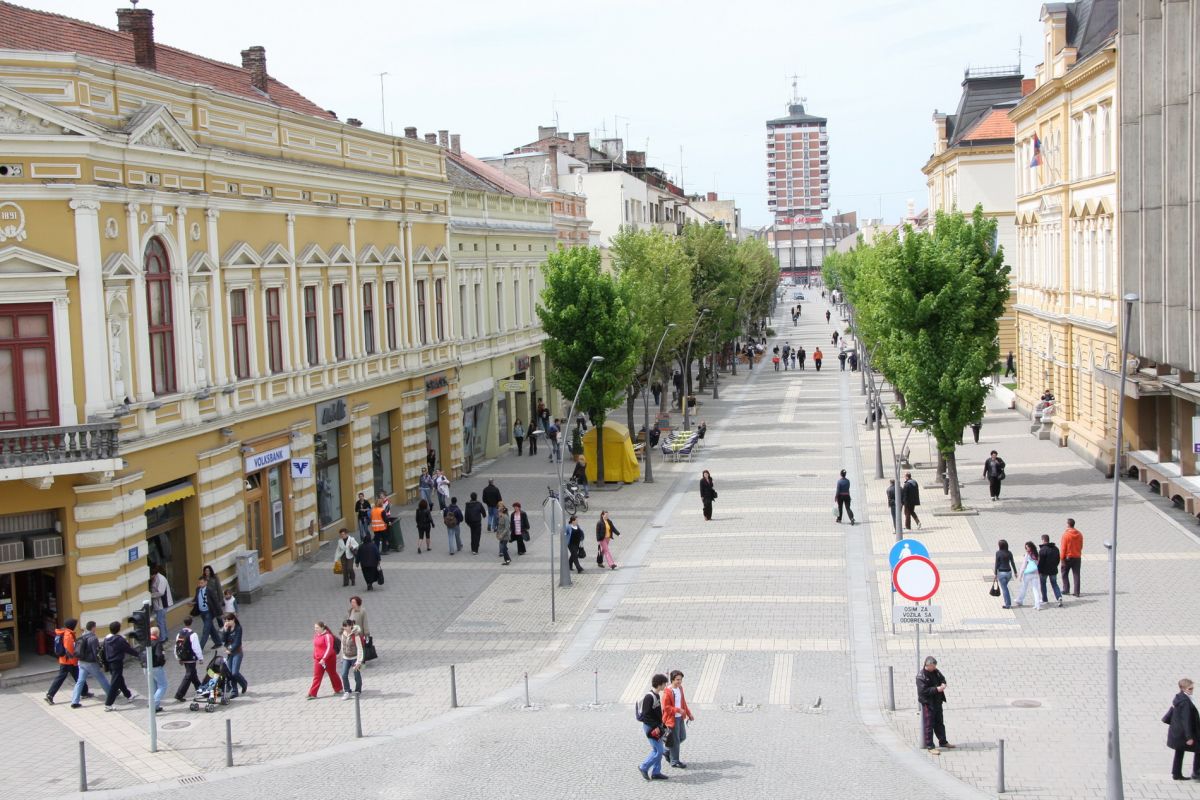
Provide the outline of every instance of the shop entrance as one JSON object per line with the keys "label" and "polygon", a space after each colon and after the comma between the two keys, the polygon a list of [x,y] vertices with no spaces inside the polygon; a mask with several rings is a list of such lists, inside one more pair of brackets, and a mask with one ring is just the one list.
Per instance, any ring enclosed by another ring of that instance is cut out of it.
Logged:
{"label": "shop entrance", "polygon": [[200,573],[200,564],[188,565],[184,501],[195,494],[193,485],[189,479],[147,490],[145,507],[147,548],[146,557],[150,570],[160,567],[167,580],[174,603],[182,602],[192,594],[195,576]]}
{"label": "shop entrance", "polygon": [[63,577],[60,571],[64,563],[62,537],[56,528],[59,515],[54,511],[35,512],[0,516],[0,670],[10,669],[25,663],[37,663],[37,656],[52,656],[53,633],[62,612],[59,589]]}
{"label": "shop entrance", "polygon": [[[440,429],[439,397],[427,400],[426,427],[426,443],[427,463],[431,471],[436,468],[446,469],[441,446]],[[429,450],[433,450],[433,454],[431,456]]]}
{"label": "shop entrance", "polygon": [[284,501],[286,475],[282,466],[276,465],[245,475],[246,528],[246,548],[258,552],[260,572],[271,571],[279,557],[285,557],[289,546]]}

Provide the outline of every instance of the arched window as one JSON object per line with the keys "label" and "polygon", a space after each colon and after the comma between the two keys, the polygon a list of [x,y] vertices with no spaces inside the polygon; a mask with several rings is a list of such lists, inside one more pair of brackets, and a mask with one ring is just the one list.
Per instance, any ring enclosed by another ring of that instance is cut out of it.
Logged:
{"label": "arched window", "polygon": [[148,242],[144,256],[152,382],[155,395],[171,394],[177,390],[170,266],[169,259],[162,242],[156,237]]}

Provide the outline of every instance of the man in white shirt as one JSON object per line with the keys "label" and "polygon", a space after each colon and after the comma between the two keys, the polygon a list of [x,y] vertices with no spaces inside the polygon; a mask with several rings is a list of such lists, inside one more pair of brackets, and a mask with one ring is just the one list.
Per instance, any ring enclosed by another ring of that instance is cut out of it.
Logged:
{"label": "man in white shirt", "polygon": [[199,636],[190,628],[194,620],[189,616],[183,620],[184,626],[177,634],[175,645],[175,656],[185,670],[185,674],[175,694],[176,702],[184,702],[189,686],[194,690],[200,688],[201,684],[197,671],[197,664],[203,657],[203,649],[199,641]]}
{"label": "man in white shirt", "polygon": [[150,589],[152,608],[156,616],[157,626],[163,641],[168,639],[168,631],[166,623],[166,611],[173,603],[169,583],[162,571],[161,564],[153,567],[153,572],[150,583]]}

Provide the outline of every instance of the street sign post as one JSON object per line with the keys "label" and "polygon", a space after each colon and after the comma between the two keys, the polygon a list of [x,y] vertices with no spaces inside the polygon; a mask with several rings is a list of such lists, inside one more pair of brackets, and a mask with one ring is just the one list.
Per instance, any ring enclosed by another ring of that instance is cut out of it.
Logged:
{"label": "street sign post", "polygon": [[928,549],[924,543],[918,540],[910,538],[905,538],[896,542],[889,551],[889,568],[894,569],[900,560],[912,556],[922,556],[929,559],[929,553]]}
{"label": "street sign post", "polygon": [[893,623],[898,624],[936,624],[942,622],[942,607],[930,605],[899,605],[893,607]]}
{"label": "street sign post", "polygon": [[[935,594],[940,586],[940,574],[931,560],[927,556],[911,555],[898,561],[892,571],[892,582],[894,590],[904,598],[915,604],[929,599]],[[920,624],[915,625],[917,668],[919,674],[922,662],[920,647]],[[893,625],[896,621],[895,611],[893,611]]]}

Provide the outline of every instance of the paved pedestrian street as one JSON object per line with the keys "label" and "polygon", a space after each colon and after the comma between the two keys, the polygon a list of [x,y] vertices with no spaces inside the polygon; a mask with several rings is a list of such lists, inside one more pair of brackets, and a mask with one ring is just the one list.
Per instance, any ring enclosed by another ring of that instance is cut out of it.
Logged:
{"label": "paved pedestrian street", "polygon": [[[18,722],[54,766],[36,771],[11,759],[0,775],[14,797],[56,797],[74,788],[76,740],[86,739],[94,794],[176,798],[181,792],[225,797],[606,798],[651,792],[634,769],[648,750],[632,711],[654,672],[681,668],[695,720],[682,751],[687,770],[664,768],[672,778],[652,790],[667,797],[979,798],[995,794],[997,739],[1006,739],[1009,795],[1020,798],[1101,797],[1104,783],[1107,504],[1112,486],[1075,456],[1029,435],[1028,423],[998,402],[990,406],[980,442],[959,448],[964,496],[978,516],[946,516],[930,470],[913,470],[923,484],[920,538],[942,570],[943,623],[922,636],[922,654],[935,654],[948,680],[947,729],[958,749],[933,757],[916,748],[914,632],[891,633],[887,551],[893,540],[881,481],[873,480],[874,434],[865,428],[859,373],[834,369],[776,372],[766,364],[722,380],[720,401],[703,400],[709,433],[690,463],[655,462],[656,482],[593,492],[590,512],[581,516],[590,556],[597,513],[606,507],[623,534],[613,546],[618,570],[599,570],[591,557],[571,588],[555,592],[557,622],[550,622],[550,568],[540,506],[552,467],[543,457],[503,457],[452,486],[460,499],[494,479],[508,502],[522,500],[536,526],[529,553],[503,568],[486,533],[483,553],[447,555],[441,525],[434,530],[434,553],[416,555],[409,508],[402,512],[407,550],[385,558],[386,587],[363,596],[381,657],[364,671],[361,741],[354,738],[353,705],[329,694],[307,703],[311,622],[340,622],[351,594],[331,572],[331,548],[243,609],[250,693],[214,714],[191,713],[168,700],[157,755],[146,752],[144,699],[105,715],[95,701],[80,710],[42,704],[43,685],[0,692],[0,715]],[[1200,639],[1188,624],[1200,610],[1190,582],[1200,551],[1191,531],[1136,487],[1123,491],[1120,572],[1122,737],[1127,798],[1189,797],[1200,789],[1171,782],[1162,716],[1182,675],[1196,676]],[[1084,534],[1083,596],[1058,608],[1002,610],[988,592],[995,539],[1005,536],[1015,548],[1044,532],[1057,539],[1069,514]],[[778,322],[778,343],[825,345],[832,330],[816,300],[795,327]],[[1003,500],[991,505],[979,474],[985,451],[997,448],[1008,463]],[[834,524],[833,484],[841,468],[849,470],[858,525]],[[702,469],[711,470],[719,496],[711,523],[702,518],[697,483]],[[224,721],[232,721],[234,770],[225,770]],[[888,666],[895,668],[896,712],[886,712]],[[916,433],[909,442],[915,462],[929,461],[925,441]],[[450,666],[454,664],[460,709],[450,710]]]}

